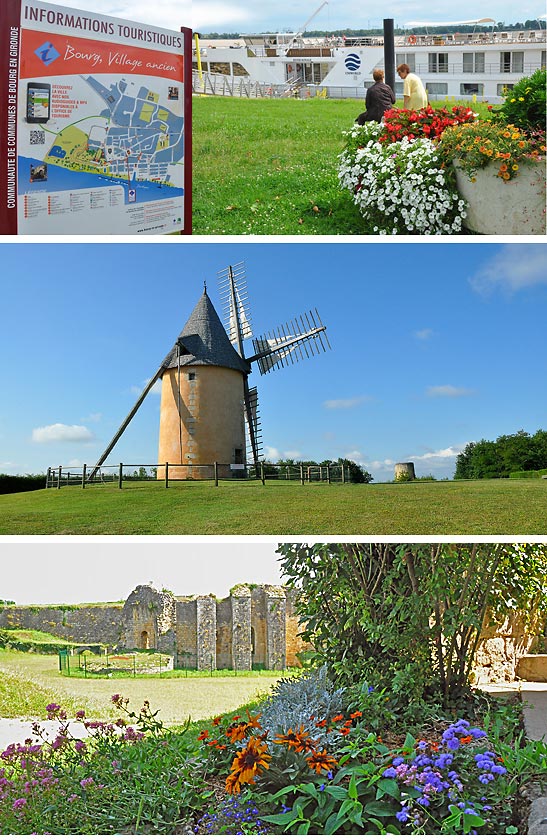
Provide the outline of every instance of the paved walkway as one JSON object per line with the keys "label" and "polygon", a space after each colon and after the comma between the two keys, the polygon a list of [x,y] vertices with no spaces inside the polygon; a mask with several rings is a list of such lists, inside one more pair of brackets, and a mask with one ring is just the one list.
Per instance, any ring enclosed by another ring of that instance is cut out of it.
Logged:
{"label": "paved walkway", "polygon": [[[30,738],[37,744],[40,740],[33,735],[32,730],[33,720],[14,719],[0,718],[0,750],[4,750],[9,745],[13,743],[23,743],[25,739]],[[53,739],[58,732],[60,724],[56,721],[38,721],[47,734],[49,739]],[[88,737],[88,734],[83,724],[76,722],[70,722],[69,732],[76,737]]]}

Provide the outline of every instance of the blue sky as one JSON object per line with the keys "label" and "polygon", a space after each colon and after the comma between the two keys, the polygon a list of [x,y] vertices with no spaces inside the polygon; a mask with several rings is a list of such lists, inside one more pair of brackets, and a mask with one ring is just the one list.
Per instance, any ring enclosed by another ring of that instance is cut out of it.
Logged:
{"label": "blue sky", "polygon": [[[298,31],[322,4],[316,0],[296,3],[290,0],[263,0],[259,3],[251,3],[246,0],[158,0],[152,4],[144,0],[96,0],[90,6],[90,0],[70,0],[56,4],[81,9],[92,9],[98,13],[143,22],[177,31],[180,26],[187,26],[203,32],[232,32],[243,33],[277,31]],[[494,6],[481,0],[462,0],[455,11],[454,3],[447,0],[441,0],[433,6],[425,0],[394,0],[383,6],[364,6],[361,0],[330,0],[313,19],[309,29],[332,29],[380,27],[384,18],[393,18],[398,27],[415,20],[440,21],[466,20],[488,17],[507,23],[529,19],[545,14],[545,5],[535,0],[525,0],[517,6],[509,0],[498,0]]]}
{"label": "blue sky", "polygon": [[[171,239],[161,243],[0,243],[2,318],[0,337],[0,471],[11,473],[42,472],[48,465],[94,463],[180,332],[207,281],[210,297],[221,312],[215,275],[229,264],[245,260],[255,335],[316,306],[327,328],[333,351],[262,377],[256,371],[250,382],[258,385],[266,455],[318,460],[345,456],[364,464],[377,481],[392,479],[394,462],[414,460],[418,474],[452,478],[456,454],[470,441],[547,427],[545,316],[547,309],[547,250],[544,245],[440,242],[417,243],[272,243],[241,241],[223,244]],[[110,457],[108,463],[156,463],[160,396],[151,393]]]}

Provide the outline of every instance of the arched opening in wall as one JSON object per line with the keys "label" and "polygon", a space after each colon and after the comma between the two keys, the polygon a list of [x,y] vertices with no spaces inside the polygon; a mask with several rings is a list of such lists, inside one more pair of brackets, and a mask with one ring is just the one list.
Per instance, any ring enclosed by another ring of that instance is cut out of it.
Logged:
{"label": "arched opening in wall", "polygon": [[148,633],[145,629],[141,632],[140,639],[140,649],[145,649],[145,650],[149,649],[150,645]]}

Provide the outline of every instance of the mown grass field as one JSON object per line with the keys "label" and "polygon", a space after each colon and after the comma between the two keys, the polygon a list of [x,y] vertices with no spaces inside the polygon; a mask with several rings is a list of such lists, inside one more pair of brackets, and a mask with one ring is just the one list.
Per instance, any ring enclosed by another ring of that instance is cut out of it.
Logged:
{"label": "mown grass field", "polygon": [[[194,96],[193,101],[193,233],[197,235],[221,234],[250,235],[346,235],[370,233],[347,191],[340,190],[337,177],[338,157],[344,146],[343,132],[351,128],[357,116],[364,108],[364,100],[325,100],[317,98],[307,100],[251,99]],[[472,104],[484,118],[488,115],[486,104]],[[438,102],[438,106],[457,104]]]}
{"label": "mown grass field", "polygon": [[105,719],[116,719],[120,715],[111,702],[111,695],[118,693],[129,698],[132,710],[138,711],[145,700],[149,700],[152,710],[159,710],[158,718],[170,725],[182,725],[189,715],[195,721],[225,713],[246,703],[255,702],[258,696],[264,696],[280,676],[258,672],[245,676],[230,677],[190,676],[178,679],[149,678],[145,680],[129,678],[90,679],[66,677],[58,671],[58,657],[0,650],[0,717],[46,717],[45,706],[52,702],[60,703],[72,716],[79,709],[85,709],[88,715]]}
{"label": "mown grass field", "polygon": [[224,535],[333,535],[402,534],[430,535],[460,534],[543,535],[547,533],[547,483],[532,479],[364,485],[335,485],[270,482],[263,486],[258,483],[222,483],[217,489],[210,483],[177,483],[166,490],[162,482],[137,482],[120,491],[116,486],[69,487],[0,496],[0,534],[13,535]]}

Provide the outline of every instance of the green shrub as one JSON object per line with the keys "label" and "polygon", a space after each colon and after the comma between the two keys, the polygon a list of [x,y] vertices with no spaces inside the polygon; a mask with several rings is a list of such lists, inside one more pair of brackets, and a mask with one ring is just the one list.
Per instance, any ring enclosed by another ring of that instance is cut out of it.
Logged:
{"label": "green shrub", "polygon": [[24,476],[18,475],[14,475],[0,474],[0,494],[6,494],[31,491],[44,489],[46,482],[46,476],[41,474],[31,475],[29,474]]}
{"label": "green shrub", "polygon": [[500,110],[496,112],[496,117],[501,119],[505,122],[519,127],[526,130],[536,130],[545,129],[546,105],[546,67],[535,71],[530,77],[524,77],[517,82],[512,90],[507,91],[505,101]]}
{"label": "green shrub", "polygon": [[512,472],[508,475],[510,479],[522,479],[537,478],[541,479],[545,475],[547,475],[547,467],[542,469],[534,470],[523,470]]}

